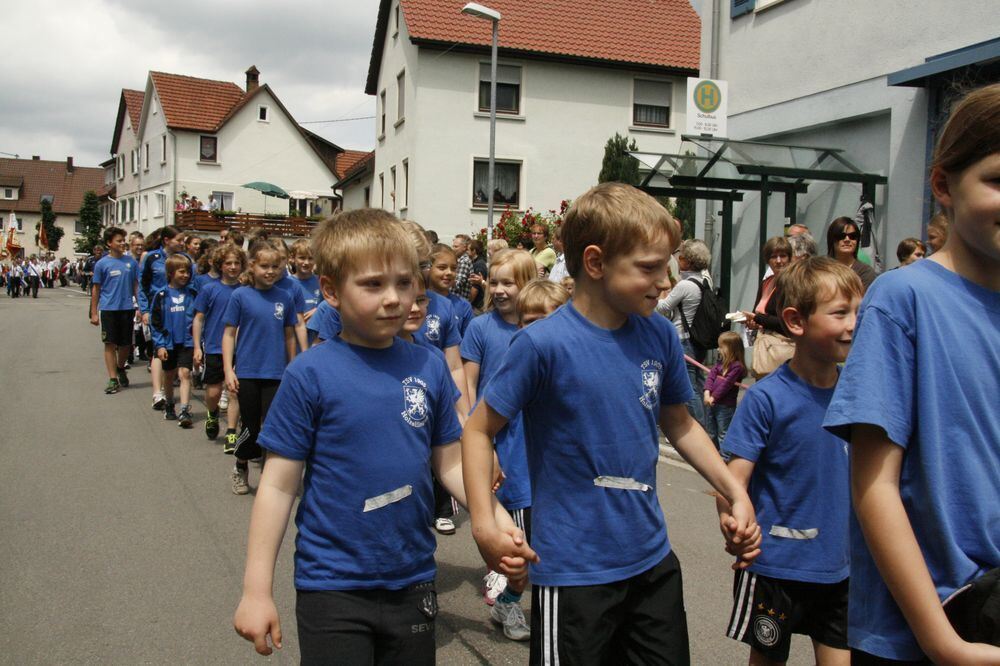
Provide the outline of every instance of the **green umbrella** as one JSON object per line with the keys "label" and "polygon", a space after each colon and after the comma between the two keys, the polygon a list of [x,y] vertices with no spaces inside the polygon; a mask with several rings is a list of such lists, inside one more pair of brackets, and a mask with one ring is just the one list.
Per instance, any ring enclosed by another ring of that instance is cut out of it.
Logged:
{"label": "green umbrella", "polygon": [[[243,187],[260,191],[265,197],[270,196],[284,199],[288,199],[289,197],[288,193],[280,187],[274,184],[262,181],[256,181],[241,185]],[[265,200],[265,215],[266,213],[266,198]]]}

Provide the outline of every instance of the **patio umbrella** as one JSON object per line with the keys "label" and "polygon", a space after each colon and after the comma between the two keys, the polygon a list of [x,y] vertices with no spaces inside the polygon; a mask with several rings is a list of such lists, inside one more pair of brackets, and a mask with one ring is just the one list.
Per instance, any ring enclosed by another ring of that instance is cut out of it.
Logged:
{"label": "patio umbrella", "polygon": [[308,191],[294,190],[289,192],[288,191],[288,196],[293,199],[300,200],[314,200],[318,199],[321,195]]}
{"label": "patio umbrella", "polygon": [[[270,196],[285,199],[289,199],[289,194],[282,188],[274,184],[262,181],[254,181],[241,186],[243,187],[260,191],[265,197]],[[266,198],[265,199],[265,215],[266,213]]]}

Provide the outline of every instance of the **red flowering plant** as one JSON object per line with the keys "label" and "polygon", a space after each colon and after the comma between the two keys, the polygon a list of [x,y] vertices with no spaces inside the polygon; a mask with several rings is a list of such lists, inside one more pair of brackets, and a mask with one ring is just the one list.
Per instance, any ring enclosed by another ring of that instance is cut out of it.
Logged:
{"label": "red flowering plant", "polygon": [[[526,250],[531,248],[530,232],[531,226],[540,225],[548,228],[550,240],[556,229],[561,227],[565,213],[571,202],[567,200],[562,200],[558,210],[551,209],[546,212],[539,212],[531,208],[523,212],[513,210],[508,206],[504,209],[499,218],[495,223],[491,239],[504,239],[510,248],[516,248],[520,242]],[[480,229],[476,237],[485,244],[488,242],[486,227]]]}

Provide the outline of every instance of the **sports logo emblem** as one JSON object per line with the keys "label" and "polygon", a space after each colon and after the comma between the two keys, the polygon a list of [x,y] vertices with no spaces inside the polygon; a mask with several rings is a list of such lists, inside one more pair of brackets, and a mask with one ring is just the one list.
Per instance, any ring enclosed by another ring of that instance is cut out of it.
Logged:
{"label": "sports logo emblem", "polygon": [[640,367],[642,380],[643,393],[640,398],[641,403],[647,410],[654,410],[658,404],[659,394],[662,372],[662,364],[655,360],[650,359],[643,362]]}
{"label": "sports logo emblem", "polygon": [[284,304],[279,302],[274,304],[274,315],[276,319],[281,320],[284,318]]}
{"label": "sports logo emblem", "polygon": [[426,424],[429,413],[427,402],[427,384],[418,377],[408,377],[402,381],[404,400],[404,410],[401,415],[406,423],[415,428],[421,428]]}
{"label": "sports logo emblem", "polygon": [[183,304],[185,299],[185,294],[181,294],[177,296],[172,296],[171,299],[173,303],[179,305]]}
{"label": "sports logo emblem", "polygon": [[776,621],[766,615],[760,615],[754,619],[754,635],[759,644],[765,647],[772,647],[778,643],[781,637],[781,633],[780,628]]}
{"label": "sports logo emblem", "polygon": [[440,340],[441,330],[441,325],[440,318],[436,315],[427,315],[425,322],[425,336],[427,340],[436,342]]}

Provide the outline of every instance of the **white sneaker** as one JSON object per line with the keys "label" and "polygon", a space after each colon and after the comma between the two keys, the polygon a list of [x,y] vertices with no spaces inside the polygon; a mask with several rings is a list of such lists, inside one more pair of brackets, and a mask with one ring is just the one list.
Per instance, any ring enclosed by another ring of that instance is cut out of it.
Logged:
{"label": "white sneaker", "polygon": [[506,588],[507,584],[507,579],[503,574],[490,570],[483,580],[483,597],[486,604],[492,606],[494,605],[497,598]]}
{"label": "white sneaker", "polygon": [[232,493],[239,495],[243,495],[248,494],[249,490],[248,479],[248,469],[241,469],[235,466],[232,472]]}
{"label": "white sneaker", "polygon": [[504,635],[509,639],[516,641],[526,641],[530,639],[530,629],[519,603],[512,602],[508,603],[497,601],[493,606],[490,612],[491,621],[502,626]]}
{"label": "white sneaker", "polygon": [[227,410],[229,403],[229,397],[228,390],[224,388],[222,391],[218,406],[220,410]]}
{"label": "white sneaker", "polygon": [[435,519],[434,526],[435,530],[442,535],[451,535],[455,533],[456,529],[454,523],[450,518],[443,517]]}

